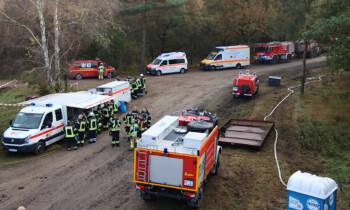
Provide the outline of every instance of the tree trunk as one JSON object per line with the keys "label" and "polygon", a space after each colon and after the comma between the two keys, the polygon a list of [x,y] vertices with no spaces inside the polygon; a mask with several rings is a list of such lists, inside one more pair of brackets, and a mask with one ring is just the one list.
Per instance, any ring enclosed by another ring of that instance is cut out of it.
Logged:
{"label": "tree trunk", "polygon": [[307,48],[307,44],[308,42],[305,38],[304,41],[304,46],[303,61],[303,73],[301,81],[301,87],[300,92],[302,96],[304,94],[304,90],[305,78],[307,69],[306,64]]}
{"label": "tree trunk", "polygon": [[48,47],[46,37],[46,29],[45,22],[43,14],[44,2],[41,0],[36,0],[35,3],[35,5],[38,11],[38,15],[39,19],[41,34],[41,39],[43,54],[44,55],[45,67],[47,79],[48,84],[51,85],[52,81],[51,74],[51,67],[49,58]]}
{"label": "tree trunk", "polygon": [[60,52],[59,43],[59,34],[60,34],[58,22],[58,4],[59,0],[55,0],[55,4],[54,23],[54,39],[55,37],[54,44],[54,58],[56,78],[55,81],[56,82],[55,87],[56,92],[59,92],[60,84],[61,71],[60,70],[60,57],[59,50]]}
{"label": "tree trunk", "polygon": [[144,12],[143,15],[143,20],[142,37],[142,43],[141,56],[140,69],[140,73],[142,73],[143,72],[144,64],[145,51],[146,39],[146,12]]}

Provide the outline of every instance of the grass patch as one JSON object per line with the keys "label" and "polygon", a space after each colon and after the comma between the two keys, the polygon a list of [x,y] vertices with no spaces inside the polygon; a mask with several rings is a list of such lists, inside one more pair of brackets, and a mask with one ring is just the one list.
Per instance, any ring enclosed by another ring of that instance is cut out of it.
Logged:
{"label": "grass patch", "polygon": [[327,171],[324,175],[330,177],[336,181],[339,187],[338,200],[344,208],[349,207],[350,203],[350,155],[349,151],[350,145],[350,131],[349,127],[350,117],[350,102],[349,98],[350,82],[350,73],[345,72],[341,75],[330,75],[325,78],[325,81],[312,85],[313,87],[307,90],[305,95],[299,99],[295,105],[295,113],[294,120],[295,124],[301,144],[312,153],[316,154],[317,159],[322,162]]}

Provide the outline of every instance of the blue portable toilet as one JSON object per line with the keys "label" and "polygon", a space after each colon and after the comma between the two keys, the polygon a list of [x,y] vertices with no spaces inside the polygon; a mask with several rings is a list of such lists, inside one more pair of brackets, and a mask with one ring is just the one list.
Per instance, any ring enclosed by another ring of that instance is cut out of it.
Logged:
{"label": "blue portable toilet", "polygon": [[307,173],[302,173],[301,171],[297,171],[289,178],[287,186],[287,209],[290,210],[336,210],[336,191],[338,186],[334,180],[330,178],[325,177],[321,177]]}

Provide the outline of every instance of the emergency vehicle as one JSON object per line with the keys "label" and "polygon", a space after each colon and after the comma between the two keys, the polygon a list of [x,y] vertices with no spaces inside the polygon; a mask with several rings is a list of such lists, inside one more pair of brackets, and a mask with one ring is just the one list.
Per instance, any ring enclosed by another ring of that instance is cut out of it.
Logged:
{"label": "emergency vehicle", "polygon": [[[321,51],[319,46],[317,42],[315,41],[309,41],[311,42],[307,43],[307,52],[306,57],[308,58],[312,58],[321,54]],[[303,40],[300,40],[295,43],[295,49],[296,57],[298,58],[302,58],[304,54],[305,45]]]}
{"label": "emergency vehicle", "polygon": [[111,78],[116,75],[116,71],[114,67],[110,66],[106,63],[103,61],[98,60],[100,59],[96,59],[94,60],[88,60],[76,61],[72,63],[69,70],[69,74],[71,79],[76,78],[74,79],[79,80],[83,78],[92,77],[98,77],[98,68],[102,62],[105,68],[104,77]]}
{"label": "emergency vehicle", "polygon": [[234,79],[233,86],[233,94],[234,98],[238,98],[240,96],[247,96],[253,99],[253,96],[258,93],[259,89],[259,81],[255,73],[251,74],[249,72],[247,69],[246,74],[244,74],[241,72],[240,72],[238,77]]}
{"label": "emergency vehicle", "polygon": [[274,64],[278,62],[278,60],[284,60],[288,62],[295,56],[294,42],[270,42],[268,43],[261,43],[257,44],[254,48],[254,59],[259,62],[262,63],[266,62],[270,62]]}
{"label": "emergency vehicle", "polygon": [[250,64],[250,46],[248,45],[238,45],[236,46],[224,46],[216,47],[207,57],[207,58],[201,61],[200,68],[204,70],[210,70],[214,71],[218,69],[228,68],[232,68],[234,67],[238,69],[239,69],[244,66],[249,66]]}
{"label": "emergency vehicle", "polygon": [[184,74],[188,69],[188,65],[186,55],[184,52],[172,52],[168,53],[164,53],[158,56],[152,63],[147,65],[146,72],[146,73],[159,76],[163,74],[174,73],[179,73]]}
{"label": "emergency vehicle", "polygon": [[137,146],[134,151],[134,181],[136,184],[136,189],[140,191],[141,197],[145,200],[151,200],[156,197],[167,197],[177,199],[186,200],[188,206],[199,208],[203,197],[204,186],[209,174],[217,174],[220,163],[219,155],[222,149],[218,144],[218,127],[209,122],[203,121],[194,121],[187,123],[178,116],[165,116],[142,134],[141,139],[137,141]]}
{"label": "emergency vehicle", "polygon": [[13,122],[10,120],[10,127],[2,134],[2,148],[10,152],[33,152],[36,154],[42,153],[46,147],[64,138],[64,134],[61,129],[67,124],[67,119],[76,119],[81,110],[95,110],[100,105],[113,99],[113,96],[105,95],[93,94],[87,91],[80,91],[82,92],[68,93],[58,93],[45,96],[20,103],[30,105],[20,110]]}
{"label": "emergency vehicle", "polygon": [[93,93],[105,95],[113,96],[113,100],[117,102],[120,101],[126,102],[130,102],[131,100],[131,94],[130,87],[130,83],[126,81],[112,81],[114,82],[110,82],[103,85],[98,86],[94,89],[89,89],[89,91],[93,92]]}

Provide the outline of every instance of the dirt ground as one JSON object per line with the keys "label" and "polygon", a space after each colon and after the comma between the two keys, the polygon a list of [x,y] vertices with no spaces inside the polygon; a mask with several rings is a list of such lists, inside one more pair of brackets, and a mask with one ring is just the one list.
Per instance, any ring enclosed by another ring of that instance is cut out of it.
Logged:
{"label": "dirt ground", "polygon": [[[106,131],[98,136],[97,143],[80,148],[76,151],[66,151],[62,143],[50,146],[44,156],[36,157],[26,161],[0,165],[0,209],[15,209],[22,204],[30,210],[36,209],[186,209],[184,202],[175,201],[170,199],[158,199],[153,202],[146,202],[140,198],[139,194],[135,189],[133,181],[133,153],[127,150],[129,145],[125,138],[125,132],[121,131],[121,148],[111,148],[111,139]],[[131,102],[128,107],[137,106],[139,110],[146,105],[152,116],[153,123],[165,115],[181,110],[194,107],[205,108],[217,112],[220,118],[220,124],[230,117],[261,119],[269,113],[276,103],[288,93],[286,89],[290,84],[295,85],[297,81],[296,74],[301,72],[301,61],[297,60],[290,63],[280,63],[276,65],[254,65],[249,68],[251,72],[256,72],[262,84],[259,94],[254,100],[234,99],[231,94],[233,78],[238,75],[239,71],[235,69],[224,70],[213,72],[204,72],[197,69],[183,74],[164,75],[160,77],[152,76],[147,76],[147,86],[148,94],[141,98]],[[261,151],[225,146],[221,158],[222,162],[218,176],[210,177],[207,184],[201,209],[282,209],[286,207],[286,190],[279,181],[273,154],[274,133],[270,137]],[[290,175],[300,168],[314,170],[306,165],[291,142],[293,138],[289,137],[280,145],[281,155],[281,165],[284,181],[287,182]],[[268,75],[282,76],[282,86],[277,89],[266,85]],[[79,87],[94,87],[112,80],[97,81],[96,78],[78,81]],[[323,67],[325,57],[318,57],[307,61],[310,68]],[[289,119],[293,114],[285,114],[268,120],[282,121]],[[283,113],[288,113],[288,106],[282,107],[278,110]],[[277,129],[283,130],[287,123]]]}

